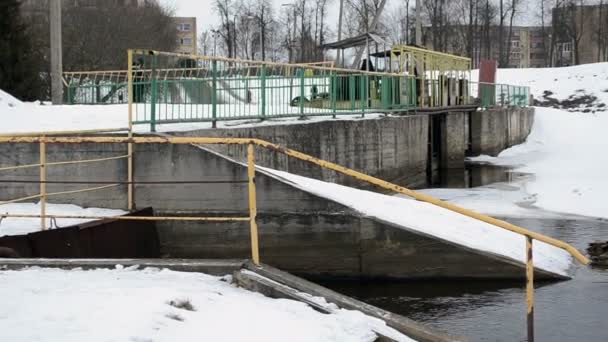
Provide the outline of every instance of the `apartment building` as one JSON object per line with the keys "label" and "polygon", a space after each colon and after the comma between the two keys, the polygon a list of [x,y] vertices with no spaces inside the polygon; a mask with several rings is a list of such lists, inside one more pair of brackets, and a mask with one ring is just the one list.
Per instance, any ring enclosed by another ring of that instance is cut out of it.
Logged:
{"label": "apartment building", "polygon": [[172,17],[173,21],[176,26],[177,32],[177,36],[176,41],[177,43],[176,52],[187,54],[197,54],[197,32],[196,17]]}
{"label": "apartment building", "polygon": [[[513,26],[510,39],[509,38],[509,27],[503,27],[504,46],[505,52],[509,49],[509,57],[506,64],[499,66],[503,68],[518,68],[541,67],[545,67],[545,44],[543,44],[543,31],[541,27],[535,26]],[[431,26],[423,27],[423,46],[429,49],[439,50],[458,55],[468,55],[466,49],[468,44],[465,40],[467,36],[468,27],[464,26],[451,26],[446,32],[447,36],[445,40],[448,45],[443,49],[433,46],[433,31]],[[498,36],[499,38],[499,26],[491,25],[489,31],[479,30],[474,38],[472,63],[474,67],[478,67],[481,59],[487,58],[488,52],[492,59],[500,60],[499,55]],[[487,43],[489,40],[489,47]]]}
{"label": "apartment building", "polygon": [[608,4],[601,5],[590,5],[582,6],[568,5],[553,9],[552,14],[552,20],[556,34],[555,41],[556,41],[555,50],[553,57],[553,63],[557,66],[592,63],[608,61]]}

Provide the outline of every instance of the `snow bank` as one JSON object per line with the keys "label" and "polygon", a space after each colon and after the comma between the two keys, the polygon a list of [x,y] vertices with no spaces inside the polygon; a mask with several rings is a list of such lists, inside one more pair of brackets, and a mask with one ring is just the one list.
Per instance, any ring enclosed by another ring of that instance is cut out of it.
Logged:
{"label": "snow bank", "polygon": [[[126,214],[128,212],[121,210],[94,208],[83,208],[75,205],[47,203],[46,210],[48,215],[74,215],[97,216],[117,216]],[[39,231],[40,229],[40,218],[4,218],[0,223],[0,236],[9,235],[19,235]],[[5,214],[15,214],[40,215],[40,203],[13,203],[11,204],[0,204],[0,215]],[[62,227],[92,221],[84,219],[57,219],[56,222],[59,227]],[[51,227],[50,218],[47,223],[47,227]]]}
{"label": "snow bank", "polygon": [[500,165],[520,165],[515,171],[533,173],[534,177],[526,182],[526,192],[534,198],[534,205],[547,210],[595,217],[608,218],[608,206],[605,198],[608,193],[608,157],[608,138],[605,131],[608,126],[608,115],[576,114],[549,108],[537,108],[531,133],[524,144],[515,146],[500,153],[498,157],[480,156],[470,160],[489,162]]}
{"label": "snow bank", "polygon": [[[581,112],[588,111],[608,111],[608,63],[598,63],[556,68],[545,68],[497,69],[497,83],[501,83],[518,85],[529,86],[532,94],[536,100],[543,102],[543,106],[563,108],[573,111]],[[478,80],[478,70],[472,70],[472,80]],[[556,103],[550,99],[554,99],[563,104]],[[598,98],[593,102],[591,97]]]}
{"label": "snow bank", "polygon": [[[377,218],[394,224],[409,230],[431,236],[474,249],[525,262],[525,238],[517,234],[445,209],[423,202],[408,198],[386,195],[321,181],[267,168],[258,168],[264,172],[281,179],[300,189],[337,202],[352,208],[368,216]],[[571,257],[566,251],[540,242],[535,242],[534,253],[536,267],[541,269],[566,276],[571,263]]]}
{"label": "snow bank", "polygon": [[[14,107],[4,109],[0,100],[0,119],[2,123],[0,127],[0,134],[28,132],[82,130],[107,129],[116,129],[128,127],[128,105],[124,104],[106,105],[60,105],[56,106],[26,102]],[[366,114],[364,118],[358,115],[341,115],[334,119],[330,115],[320,116],[309,116],[305,121],[296,117],[290,118],[277,118],[260,121],[252,117],[252,119],[228,121],[218,121],[217,128],[239,128],[244,127],[311,123],[329,120],[363,120],[380,118],[382,114]],[[194,122],[192,123],[167,124],[157,125],[157,132],[169,132],[208,129],[212,127],[211,122]],[[149,124],[134,125],[134,131],[142,133],[149,132],[150,128]],[[237,107],[233,105],[219,105],[221,113],[229,113]],[[252,105],[257,110],[258,105]],[[211,106],[209,105],[197,105],[201,106]],[[210,109],[206,112],[211,113]]]}
{"label": "snow bank", "polygon": [[[371,329],[387,328],[383,322],[356,311],[339,310],[332,314],[322,314],[299,302],[282,299],[272,299],[228,284],[225,279],[198,273],[188,273],[151,269],[140,271],[118,268],[114,270],[65,270],[36,268],[19,271],[0,271],[0,295],[2,302],[0,313],[0,331],[5,341],[193,341],[293,341],[312,342],[375,341],[376,335]],[[179,308],[169,304],[186,300],[192,304],[194,311]],[[397,341],[412,341],[406,337],[397,333]]]}
{"label": "snow bank", "polygon": [[3,111],[12,108],[18,107],[22,105],[22,102],[11,95],[7,93],[0,89],[0,111]]}

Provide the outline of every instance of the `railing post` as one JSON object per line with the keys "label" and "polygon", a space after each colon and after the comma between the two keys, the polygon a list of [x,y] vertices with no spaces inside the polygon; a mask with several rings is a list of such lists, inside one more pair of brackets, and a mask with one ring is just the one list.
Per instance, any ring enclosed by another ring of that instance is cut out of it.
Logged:
{"label": "railing post", "polygon": [[151,132],[156,132],[156,105],[157,91],[156,72],[155,74],[156,68],[156,56],[152,56],[152,60],[151,83],[151,105],[150,103],[151,109],[151,119],[150,126]]}
{"label": "railing post", "polygon": [[256,197],[255,174],[254,149],[254,146],[251,142],[248,145],[248,171],[249,205],[250,232],[251,240],[251,247],[252,259],[254,264],[260,266],[258,238],[258,232],[256,220],[257,212]]}
{"label": "railing post", "polygon": [[41,213],[40,211],[41,219],[41,230],[47,230],[46,221],[46,199],[47,195],[46,188],[46,145],[44,142],[40,142],[40,148],[39,152],[40,162],[39,174],[40,178],[40,201]]}
{"label": "railing post", "polygon": [[[127,77],[128,81],[128,122],[129,128],[128,133],[128,137],[132,139],[133,123],[132,107],[133,105],[133,72],[132,68],[133,60],[133,50],[129,49],[128,52],[128,73]],[[130,182],[127,186],[127,207],[130,212],[133,208],[133,186],[132,182],[133,170],[133,145],[130,141],[127,145],[128,150],[127,169],[128,174],[126,179]]]}
{"label": "railing post", "polygon": [[301,68],[300,83],[300,99],[299,103],[300,111],[300,115],[303,116],[304,112],[305,91],[305,74],[306,70],[303,68]]}
{"label": "railing post", "polygon": [[526,287],[527,309],[527,332],[528,342],[534,342],[534,280],[533,282],[534,274],[532,240],[531,236],[526,236]]}
{"label": "railing post", "polygon": [[261,95],[261,111],[260,115],[262,120],[265,118],[266,110],[266,64],[262,64],[261,69],[261,87],[260,91]]}
{"label": "railing post", "polygon": [[335,73],[336,72],[332,70],[330,76],[330,83],[331,89],[330,96],[331,106],[334,120],[336,117],[336,111],[337,91],[337,79],[338,79]]}
{"label": "railing post", "polygon": [[213,59],[212,64],[212,128],[216,128],[217,108],[217,61]]}
{"label": "railing post", "polygon": [[349,77],[349,94],[351,105],[351,111],[354,112],[355,110],[355,99],[356,95],[355,94],[355,76],[352,74],[350,74]]}

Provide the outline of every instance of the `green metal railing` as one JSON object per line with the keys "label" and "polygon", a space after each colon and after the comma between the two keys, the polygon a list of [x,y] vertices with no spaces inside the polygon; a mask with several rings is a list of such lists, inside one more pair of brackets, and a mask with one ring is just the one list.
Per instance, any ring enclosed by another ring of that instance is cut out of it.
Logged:
{"label": "green metal railing", "polygon": [[[477,105],[485,108],[497,106],[529,106],[529,87],[500,84],[475,83],[468,80],[441,76],[437,79],[420,79],[410,75],[376,72],[371,72],[301,64],[288,64],[197,56],[196,61],[183,55],[134,53],[132,57],[135,62],[132,68],[132,118],[134,124],[149,124],[154,131],[157,124],[187,122],[215,122],[224,120],[257,119],[309,116],[332,116],[353,114],[404,112],[416,109],[468,105]],[[64,73],[64,81],[69,104],[128,103],[128,70],[90,73]]]}

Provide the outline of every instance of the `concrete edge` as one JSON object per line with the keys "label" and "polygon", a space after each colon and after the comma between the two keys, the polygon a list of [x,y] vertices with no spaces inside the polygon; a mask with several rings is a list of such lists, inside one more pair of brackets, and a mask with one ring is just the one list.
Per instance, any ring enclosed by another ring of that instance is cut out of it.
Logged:
{"label": "concrete edge", "polygon": [[[397,224],[372,216],[363,216],[375,220],[389,226],[423,236],[438,240],[443,242],[485,257],[509,264],[518,267],[522,269],[521,278],[515,278],[509,277],[504,279],[522,280],[525,281],[526,277],[526,264],[523,262],[510,257],[466,246],[462,244],[455,243],[452,241],[435,236],[422,231],[413,230],[406,226]],[[534,278],[540,280],[555,281],[572,280],[570,276],[549,271],[539,267],[538,265],[534,265],[535,272],[534,273]]]}
{"label": "concrete edge", "polygon": [[[310,295],[325,298],[328,303],[332,303],[341,308],[360,311],[365,314],[385,321],[388,326],[418,341],[434,342],[455,341],[467,341],[464,338],[451,336],[440,332],[434,331],[416,322],[405,317],[357,300],[341,294],[283,271],[267,265],[257,266],[248,261],[244,266],[244,268],[274,282],[291,288],[299,292],[306,293]],[[260,284],[255,286],[267,287],[269,282],[256,281]],[[281,291],[273,287],[271,291]],[[240,279],[246,278],[239,274]],[[246,281],[252,281],[250,276]]]}
{"label": "concrete edge", "polygon": [[103,268],[108,269],[115,268],[117,264],[126,267],[136,266],[140,269],[149,267],[164,268],[176,271],[187,272],[196,272],[208,274],[216,276],[223,276],[227,274],[231,274],[244,266],[247,260],[231,259],[225,260],[203,259],[58,259],[22,258],[14,259],[8,258],[6,259],[0,259],[0,270],[18,270],[30,267],[43,267],[68,269],[81,268],[86,269]]}
{"label": "concrete edge", "polygon": [[[324,314],[331,314],[335,311],[329,306],[315,301],[309,296],[290,287],[267,278],[249,270],[241,269],[233,273],[233,280],[236,285],[251,291],[257,292],[272,298],[283,298],[303,302],[315,310]],[[375,342],[397,342],[397,341],[375,330],[374,331],[378,336]]]}

